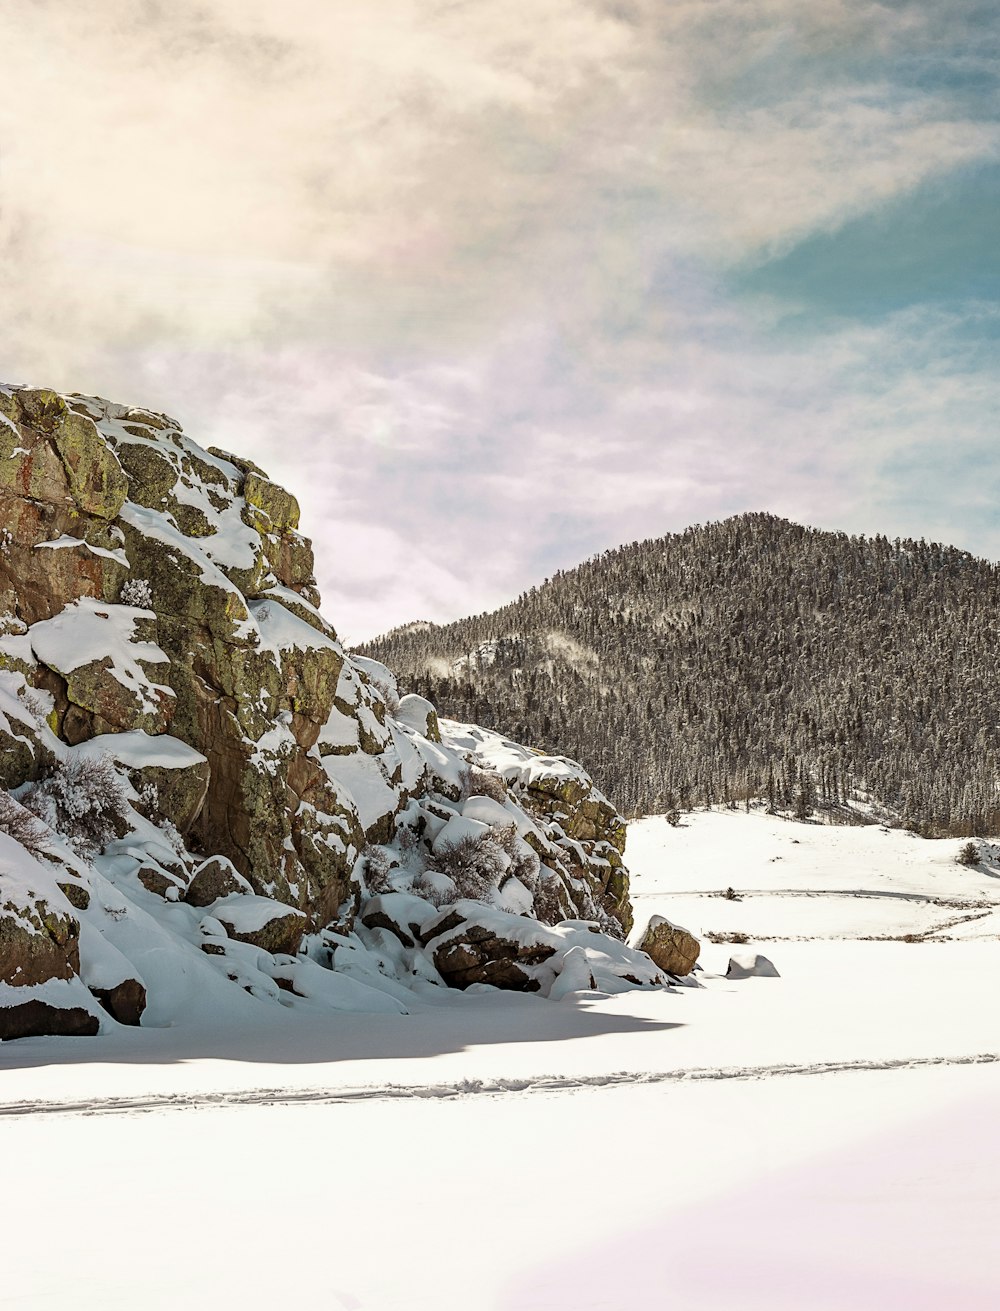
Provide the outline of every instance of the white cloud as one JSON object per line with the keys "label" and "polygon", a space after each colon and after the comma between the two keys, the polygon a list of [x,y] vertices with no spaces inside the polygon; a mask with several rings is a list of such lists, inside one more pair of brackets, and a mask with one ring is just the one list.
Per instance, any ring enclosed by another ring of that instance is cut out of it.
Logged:
{"label": "white cloud", "polygon": [[0,375],[159,406],[179,415],[195,437],[245,451],[299,492],[322,553],[332,616],[351,634],[482,607],[609,543],[760,505],[847,528],[907,516],[890,488],[866,490],[887,458],[934,442],[947,420],[962,450],[980,442],[992,396],[987,372],[956,355],[954,323],[896,317],[869,331],[852,327],[797,346],[725,299],[724,276],[997,152],[997,129],[939,90],[922,93],[892,71],[909,56],[961,62],[969,17],[961,6],[776,0],[502,0],[490,5],[371,0],[143,0],[9,0],[0,11]]}

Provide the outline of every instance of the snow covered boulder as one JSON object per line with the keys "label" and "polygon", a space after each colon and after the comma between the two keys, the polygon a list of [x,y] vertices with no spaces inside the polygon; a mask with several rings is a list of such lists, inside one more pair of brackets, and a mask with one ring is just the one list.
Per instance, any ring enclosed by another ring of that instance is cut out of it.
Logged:
{"label": "snow covered boulder", "polygon": [[369,929],[384,929],[397,938],[404,947],[411,948],[420,937],[424,926],[438,915],[438,910],[432,903],[420,897],[397,892],[379,895],[367,900],[360,918],[362,925]]}
{"label": "snow covered boulder", "polygon": [[0,901],[0,982],[15,987],[32,985],[55,979],[70,979],[79,972],[79,946],[80,924],[67,909],[51,907],[47,901],[24,895],[16,901]]}
{"label": "snow covered boulder", "polygon": [[741,953],[730,958],[727,970],[726,977],[732,979],[744,979],[750,977],[780,977],[778,970],[768,958],[762,955],[751,953]]}
{"label": "snow covered boulder", "polygon": [[578,992],[596,990],[597,984],[584,948],[580,946],[573,946],[561,957],[559,973],[549,991],[549,1000],[561,1000]]}
{"label": "snow covered boulder", "polygon": [[473,902],[463,901],[456,904],[427,927],[422,935],[425,945],[432,943],[433,961],[438,972],[450,987],[465,989],[476,982],[508,990],[538,992],[541,985],[532,968],[554,956],[557,949],[549,932],[535,921],[493,910]]}
{"label": "snow covered boulder", "polygon": [[186,890],[186,883],[184,879],[164,868],[157,862],[146,861],[136,869],[135,876],[146,890],[166,900],[180,900]]}
{"label": "snow covered boulder", "polygon": [[265,897],[250,895],[227,897],[211,906],[212,916],[222,924],[229,938],[259,947],[272,954],[281,953],[294,955],[297,951],[307,924],[307,918],[304,913],[294,908]]}
{"label": "snow covered boulder", "polygon": [[102,934],[92,921],[84,917],[81,927],[80,976],[90,993],[106,1012],[120,1024],[137,1026],[147,1003],[146,987],[129,959],[108,940]]}
{"label": "snow covered boulder", "polygon": [[0,1040],[31,1036],[95,1034],[100,1024],[90,1009],[90,998],[78,977],[80,966],[80,923],[56,883],[62,867],[50,867],[36,859],[9,834],[0,832]]}
{"label": "snow covered boulder", "polygon": [[638,943],[639,950],[644,952],[666,973],[682,977],[691,972],[697,961],[700,950],[700,943],[691,933],[662,916],[653,915]]}
{"label": "snow covered boulder", "polygon": [[408,694],[400,699],[395,717],[402,723],[432,742],[440,743],[441,737],[436,709],[430,701],[416,694]]}
{"label": "snow covered boulder", "polygon": [[204,861],[196,870],[183,897],[188,904],[198,907],[208,907],[218,900],[234,895],[250,895],[254,891],[248,880],[239,874],[232,862],[223,856],[215,856]]}

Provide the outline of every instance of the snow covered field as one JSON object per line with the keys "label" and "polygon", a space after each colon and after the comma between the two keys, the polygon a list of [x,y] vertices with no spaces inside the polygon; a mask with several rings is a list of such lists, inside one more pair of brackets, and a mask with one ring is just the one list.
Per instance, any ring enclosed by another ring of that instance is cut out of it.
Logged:
{"label": "snow covered field", "polygon": [[[92,1039],[32,1039],[0,1046],[0,1143],[5,1195],[0,1308],[231,1308],[282,1302],[349,1310],[668,1307],[681,1298],[702,1308],[876,1308],[998,1305],[1000,1049],[996,997],[1000,968],[1000,876],[955,864],[959,841],[932,842],[877,828],[829,828],[725,811],[686,817],[680,829],[653,818],[631,826],[628,853],[638,925],[655,911],[703,935],[747,934],[747,946],[703,941],[701,987],[559,1000],[498,994],[450,995],[409,1015],[279,1015],[265,1027],[141,1029]],[[780,978],[725,979],[729,954],[758,950],[774,961]]]}

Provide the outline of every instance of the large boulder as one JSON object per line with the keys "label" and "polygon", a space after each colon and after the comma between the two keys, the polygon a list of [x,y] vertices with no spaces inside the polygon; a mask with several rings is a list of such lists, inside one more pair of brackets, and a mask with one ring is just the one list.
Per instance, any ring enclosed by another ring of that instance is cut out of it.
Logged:
{"label": "large boulder", "polygon": [[195,871],[184,895],[184,901],[196,907],[208,907],[220,899],[234,895],[252,895],[252,888],[248,880],[238,873],[234,865],[226,857],[216,856],[205,860]]}
{"label": "large boulder", "polygon": [[100,1004],[118,1023],[129,1026],[138,1026],[147,1003],[147,996],[145,986],[135,978],[127,978],[110,987],[91,987],[90,991]]}
{"label": "large boulder", "polygon": [[689,931],[671,922],[663,916],[653,915],[637,945],[644,952],[666,973],[681,977],[689,974],[696,964],[700,950],[700,942]]}
{"label": "large boulder", "polygon": [[46,901],[0,901],[0,982],[16,987],[39,984],[53,979],[69,980],[78,974],[80,965],[79,947],[80,925],[68,912],[51,909]]}
{"label": "large boulder", "polygon": [[272,954],[279,953],[294,955],[297,951],[307,924],[307,918],[301,911],[267,898],[252,895],[228,897],[212,906],[211,913],[223,926],[229,939],[259,947]]}
{"label": "large boulder", "polygon": [[505,990],[538,992],[541,983],[531,967],[540,965],[556,954],[556,947],[546,939],[545,931],[538,927],[536,932],[523,932],[530,929],[530,922],[516,923],[518,917],[490,914],[465,902],[442,916],[421,935],[425,945],[439,938],[440,942],[432,948],[434,967],[449,986],[462,990],[476,983],[486,984]]}

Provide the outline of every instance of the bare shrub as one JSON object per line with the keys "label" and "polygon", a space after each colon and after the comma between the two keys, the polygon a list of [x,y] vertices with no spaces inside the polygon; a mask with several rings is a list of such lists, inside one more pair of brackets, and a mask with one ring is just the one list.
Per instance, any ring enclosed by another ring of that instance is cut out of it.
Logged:
{"label": "bare shrub", "polygon": [[48,710],[42,694],[32,687],[26,685],[18,689],[18,696],[26,711],[39,725],[46,721]]}
{"label": "bare shrub", "polygon": [[453,886],[444,885],[444,876],[438,871],[431,869],[424,869],[414,882],[414,891],[420,896],[439,908],[453,903],[458,897],[457,889]]}
{"label": "bare shrub", "polygon": [[364,881],[370,895],[377,895],[391,891],[392,887],[389,877],[390,867],[389,858],[382,847],[369,843],[363,849],[361,857],[362,873]]}
{"label": "bare shrub", "polygon": [[140,804],[146,812],[157,812],[159,808],[159,796],[158,787],[150,781],[144,780],[137,789]]}
{"label": "bare shrub", "polygon": [[433,856],[429,866],[452,879],[460,898],[488,902],[508,867],[508,860],[503,849],[486,835],[467,836],[451,844],[444,844]]}
{"label": "bare shrub", "polygon": [[618,919],[610,914],[598,901],[591,890],[586,889],[580,898],[580,917],[597,924],[602,933],[620,940],[624,938],[623,926]]}
{"label": "bare shrub", "polygon": [[538,920],[549,925],[555,925],[562,922],[566,917],[564,912],[563,901],[560,894],[562,890],[560,881],[554,873],[547,869],[540,872],[534,894],[534,912]]}
{"label": "bare shrub", "polygon": [[720,895],[725,899],[731,901],[739,901],[743,898],[736,892],[732,886],[728,886]]}
{"label": "bare shrub", "polygon": [[395,845],[404,863],[411,864],[416,856],[423,860],[425,853],[422,838],[418,832],[407,824],[400,824],[397,828],[395,834]]}
{"label": "bare shrub", "polygon": [[369,683],[384,703],[390,715],[395,715],[399,708],[400,699],[397,692],[387,679],[366,671],[366,676]]}
{"label": "bare shrub", "polygon": [[599,906],[597,910],[597,922],[605,935],[619,941],[624,941],[626,936],[623,924],[616,916]]}
{"label": "bare shrub", "polygon": [[106,755],[95,759],[74,758],[60,762],[50,776],[29,786],[23,797],[24,806],[55,831],[67,839],[74,851],[84,859],[90,859],[129,826],[129,808],[125,793],[111,760]]}
{"label": "bare shrub", "polygon": [[490,837],[506,854],[510,861],[508,871],[509,875],[518,878],[530,892],[534,892],[537,885],[541,866],[539,858],[526,842],[519,838],[515,824],[511,824],[494,826]]}
{"label": "bare shrub", "polygon": [[176,826],[170,818],[164,817],[157,821],[157,826],[163,834],[165,841],[178,856],[182,858],[187,854],[184,840]]}
{"label": "bare shrub", "polygon": [[38,818],[7,793],[0,791],[0,830],[17,842],[32,856],[43,857],[48,854],[47,845],[48,831]]}
{"label": "bare shrub", "polygon": [[471,765],[459,771],[460,800],[465,800],[472,796],[485,796],[502,804],[508,799],[509,794],[501,774]]}

